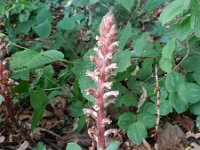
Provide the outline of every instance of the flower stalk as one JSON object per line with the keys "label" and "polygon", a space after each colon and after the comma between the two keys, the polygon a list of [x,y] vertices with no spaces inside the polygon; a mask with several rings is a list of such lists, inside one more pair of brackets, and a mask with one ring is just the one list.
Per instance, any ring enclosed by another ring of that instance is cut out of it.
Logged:
{"label": "flower stalk", "polygon": [[14,116],[15,116],[14,107],[12,103],[13,96],[12,96],[11,92],[11,88],[14,84],[14,82],[10,77],[11,73],[8,69],[7,71],[6,67],[8,59],[3,57],[6,51],[5,47],[6,45],[2,40],[1,38],[0,41],[0,93],[2,96],[4,100],[4,105],[5,103],[8,118],[10,118],[11,122],[17,127],[18,125],[16,120]]}
{"label": "flower stalk", "polygon": [[[91,129],[88,130],[89,135],[91,135],[90,131],[94,132],[93,133],[91,138],[95,139],[96,141],[98,150],[104,150],[105,148],[105,137],[108,136],[106,131],[105,130],[105,125],[111,123],[111,120],[108,118],[106,118],[106,108],[108,105],[113,103],[114,98],[118,95],[119,91],[110,91],[111,88],[113,83],[110,80],[111,76],[115,75],[115,72],[114,74],[112,69],[117,68],[117,64],[111,62],[113,56],[116,52],[118,50],[117,47],[119,43],[116,39],[116,35],[117,33],[114,16],[112,12],[108,12],[103,18],[100,25],[99,30],[100,35],[96,37],[97,43],[97,47],[93,48],[96,53],[94,56],[90,56],[90,61],[94,62],[96,69],[93,71],[86,70],[86,75],[90,77],[95,83],[98,87],[96,89],[90,88],[86,90],[86,93],[92,95],[95,99],[96,101],[93,107],[93,109],[85,109],[83,110],[87,115],[88,116],[92,117],[96,122],[96,126]],[[111,130],[109,131],[113,131],[115,130]]]}

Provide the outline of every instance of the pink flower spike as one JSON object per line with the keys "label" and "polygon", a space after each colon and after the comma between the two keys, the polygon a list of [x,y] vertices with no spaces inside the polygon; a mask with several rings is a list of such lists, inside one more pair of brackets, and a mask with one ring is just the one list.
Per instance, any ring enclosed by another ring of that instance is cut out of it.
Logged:
{"label": "pink flower spike", "polygon": [[119,93],[119,91],[110,91],[108,92],[103,95],[103,99],[105,100],[109,97],[113,96],[116,97]]}
{"label": "pink flower spike", "polygon": [[117,135],[119,132],[119,130],[117,129],[108,129],[110,130],[106,130],[104,134],[105,137],[107,137],[111,134]]}
{"label": "pink flower spike", "polygon": [[113,82],[107,82],[103,83],[103,86],[108,89],[112,89],[111,88],[113,84]]}
{"label": "pink flower spike", "polygon": [[98,96],[98,94],[96,90],[92,88],[88,88],[90,89],[86,89],[86,94],[89,95],[89,94],[93,96],[95,98],[99,97]]}
{"label": "pink flower spike", "polygon": [[86,73],[87,77],[88,76],[97,83],[98,79],[98,76],[96,76],[95,72],[93,72],[89,70],[87,70]]}
{"label": "pink flower spike", "polygon": [[108,107],[110,104],[114,104],[115,103],[115,99],[111,99],[104,101],[104,108]]}
{"label": "pink flower spike", "polygon": [[112,121],[108,118],[104,118],[102,121],[103,126],[104,125],[107,124],[111,124]]}
{"label": "pink flower spike", "polygon": [[117,63],[113,63],[111,64],[105,68],[105,70],[107,73],[111,70],[115,68],[117,68]]}
{"label": "pink flower spike", "polygon": [[[112,51],[116,49],[116,48],[119,44],[119,41],[117,41],[113,43],[108,47],[109,52],[110,51]],[[114,52],[115,52],[116,51],[114,51]]]}
{"label": "pink flower spike", "polygon": [[88,115],[89,115],[94,119],[96,120],[97,118],[97,114],[94,110],[85,108],[84,107],[83,112]]}

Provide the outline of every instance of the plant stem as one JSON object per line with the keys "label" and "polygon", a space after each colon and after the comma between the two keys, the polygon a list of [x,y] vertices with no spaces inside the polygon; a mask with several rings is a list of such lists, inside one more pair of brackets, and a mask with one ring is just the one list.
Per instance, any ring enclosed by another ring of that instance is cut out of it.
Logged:
{"label": "plant stem", "polygon": [[98,103],[99,111],[97,113],[97,122],[98,138],[98,143],[97,143],[99,150],[103,150],[105,147],[104,130],[105,132],[104,126],[102,120],[103,122],[104,115],[104,111],[103,100],[103,96],[102,96],[97,99]]}

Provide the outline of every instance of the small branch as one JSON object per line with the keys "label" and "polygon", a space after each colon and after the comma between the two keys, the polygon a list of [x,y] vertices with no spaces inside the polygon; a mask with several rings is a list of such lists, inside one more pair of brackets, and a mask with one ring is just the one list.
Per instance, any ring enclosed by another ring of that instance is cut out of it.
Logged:
{"label": "small branch", "polygon": [[156,92],[156,119],[155,132],[155,136],[157,142],[157,140],[159,127],[160,117],[160,89],[158,75],[158,68],[156,64],[155,69],[155,75],[156,87],[154,91],[155,94]]}

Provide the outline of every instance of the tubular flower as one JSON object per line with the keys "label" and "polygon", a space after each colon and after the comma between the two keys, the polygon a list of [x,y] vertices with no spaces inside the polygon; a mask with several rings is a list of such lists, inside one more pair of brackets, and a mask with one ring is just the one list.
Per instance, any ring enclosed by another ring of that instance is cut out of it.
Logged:
{"label": "tubular flower", "polygon": [[[97,47],[93,48],[96,53],[96,54],[92,56],[90,56],[90,61],[94,62],[96,67],[94,71],[87,70],[86,75],[90,77],[96,84],[98,89],[94,89],[90,88],[86,90],[87,94],[91,94],[96,100],[96,101],[93,107],[93,110],[89,111],[88,109],[83,109],[84,113],[89,114],[87,115],[95,118],[93,118],[96,122],[96,126],[94,127],[93,125],[93,131],[96,131],[94,136],[98,138],[92,138],[96,140],[98,150],[104,150],[105,148],[105,125],[111,123],[110,119],[106,118],[106,112],[105,107],[109,106],[108,105],[113,103],[113,97],[117,96],[119,92],[117,91],[110,91],[111,88],[113,83],[109,80],[113,74],[114,76],[115,74],[113,71],[114,68],[118,68],[116,63],[111,63],[111,60],[118,49],[117,48],[117,47],[119,43],[116,39],[116,35],[117,33],[114,16],[112,12],[108,12],[103,18],[100,24],[99,31],[100,35],[96,37],[97,43]],[[96,111],[97,115],[95,115],[94,111]]]}

